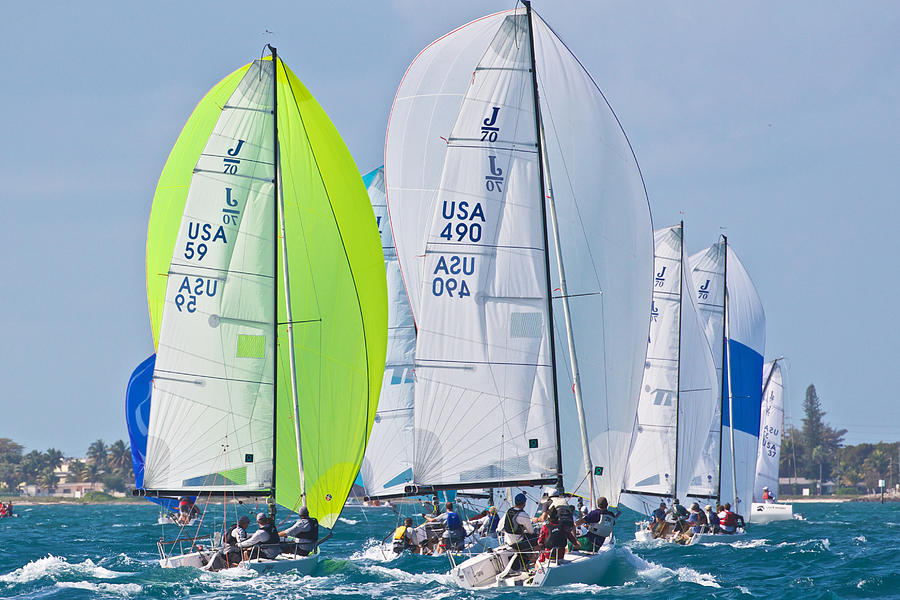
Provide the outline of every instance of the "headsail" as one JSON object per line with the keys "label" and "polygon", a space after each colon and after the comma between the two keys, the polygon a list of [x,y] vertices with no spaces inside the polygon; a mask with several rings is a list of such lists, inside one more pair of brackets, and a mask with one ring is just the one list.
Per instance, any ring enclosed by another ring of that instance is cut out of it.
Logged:
{"label": "headsail", "polygon": [[361,469],[362,483],[366,496],[403,495],[405,486],[412,483],[413,417],[414,389],[414,364],[416,341],[416,333],[409,302],[401,276],[388,216],[382,166],[363,176],[363,181],[367,188],[381,236],[381,240],[388,285],[388,326],[386,362],[377,412]]}
{"label": "headsail", "polygon": [[700,453],[707,438],[718,398],[717,380],[712,355],[698,316],[690,269],[683,251],[683,227],[679,225],[655,232],[656,251],[653,299],[647,357],[633,445],[629,457],[624,486],[623,502],[632,509],[649,514],[659,503],[661,498],[685,498]]}
{"label": "headsail", "polygon": [[765,364],[763,371],[763,396],[758,457],[756,467],[756,476],[753,488],[753,502],[762,502],[763,487],[767,487],[777,495],[781,445],[783,433],[784,411],[784,393],[783,370],[778,359]]}
{"label": "headsail", "polygon": [[[294,509],[304,502],[325,527],[335,521],[359,468],[377,404],[384,361],[386,322],[385,277],[372,210],[352,158],[322,109],[284,63],[270,57],[243,67],[217,85],[198,107],[171,155],[157,192],[148,238],[148,278],[154,277],[151,263],[168,271],[154,382],[145,487],[154,489],[274,495],[278,503]],[[298,389],[292,392],[287,329],[291,328]],[[167,265],[158,256],[170,242],[174,250]],[[286,311],[284,281],[290,280],[291,312]],[[177,211],[179,226],[171,227],[171,211]],[[298,444],[302,444],[303,470],[298,463]],[[178,182],[169,193],[162,180]],[[276,236],[276,223],[283,223],[285,234]],[[148,283],[151,312],[156,297]],[[202,144],[191,138],[205,134]]]}

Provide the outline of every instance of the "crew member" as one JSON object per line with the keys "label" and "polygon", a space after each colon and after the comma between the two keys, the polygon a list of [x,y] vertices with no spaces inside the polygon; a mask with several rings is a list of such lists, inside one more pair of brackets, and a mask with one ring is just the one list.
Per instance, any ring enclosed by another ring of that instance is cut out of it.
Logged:
{"label": "crew member", "polygon": [[238,544],[246,540],[248,536],[246,529],[249,525],[249,518],[246,516],[241,516],[236,524],[232,525],[226,533],[224,539],[224,547],[217,551],[203,568],[205,570],[214,571],[235,566],[242,560],[242,552]]}
{"label": "crew member", "polygon": [[584,517],[576,521],[575,525],[578,526],[584,524],[588,525],[587,539],[590,544],[590,550],[596,552],[613,532],[616,519],[620,516],[621,512],[612,513],[608,508],[608,500],[602,496],[597,498],[597,508],[591,511]]}
{"label": "crew member", "polygon": [[437,554],[451,550],[462,550],[464,546],[465,536],[465,531],[462,524],[462,520],[458,513],[454,511],[452,502],[447,502],[445,506],[445,512],[434,517],[425,514],[425,518],[428,522],[435,523],[444,523],[446,527],[441,539]]}
{"label": "crew member", "polygon": [[279,537],[292,537],[296,538],[296,542],[294,546],[295,553],[301,556],[307,556],[316,548],[318,541],[318,529],[319,527],[317,519],[309,516],[308,507],[302,506],[297,511],[299,519],[292,526],[285,530],[277,533]]}
{"label": "crew member", "polygon": [[181,524],[184,525],[190,524],[190,521],[198,515],[200,511],[196,506],[192,498],[183,495],[179,500],[178,508],[179,514],[177,521]]}
{"label": "crew member", "polygon": [[762,498],[765,503],[775,503],[776,499],[773,493],[769,489],[768,487],[763,487],[763,494]]}
{"label": "crew member", "polygon": [[538,546],[542,551],[538,560],[543,561],[548,558],[560,560],[564,558],[566,551],[568,542],[572,542],[574,548],[579,549],[580,545],[572,530],[564,527],[559,520],[559,515],[556,507],[551,506],[547,514],[547,521],[542,527],[538,539]]}
{"label": "crew member", "polygon": [[260,558],[273,559],[280,553],[280,546],[278,533],[276,529],[265,514],[260,512],[256,517],[258,529],[252,536],[242,542],[237,543],[238,547],[243,549],[244,560]]}
{"label": "crew member", "polygon": [[720,523],[720,527],[724,534],[732,534],[736,532],[737,522],[738,524],[736,513],[732,512],[730,503],[726,503],[718,508],[720,508],[718,515]]}
{"label": "crew member", "polygon": [[504,516],[501,527],[504,537],[505,544],[518,553],[515,559],[514,569],[524,570],[528,564],[530,555],[534,549],[536,541],[532,520],[525,511],[526,497],[524,493],[518,493],[514,499],[514,506],[509,509]]}

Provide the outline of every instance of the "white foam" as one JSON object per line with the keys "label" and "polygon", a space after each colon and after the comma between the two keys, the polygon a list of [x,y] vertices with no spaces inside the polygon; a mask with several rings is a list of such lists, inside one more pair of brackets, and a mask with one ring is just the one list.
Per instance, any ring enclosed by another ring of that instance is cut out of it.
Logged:
{"label": "white foam", "polygon": [[358,524],[359,520],[350,519],[342,517],[339,517],[339,521],[349,525],[354,525]]}
{"label": "white foam", "polygon": [[802,514],[796,513],[794,514],[793,515],[793,519],[796,520],[802,521],[806,521],[806,519]]}
{"label": "white foam", "polygon": [[361,570],[365,572],[375,573],[389,578],[404,582],[430,584],[431,583],[439,583],[447,585],[451,585],[452,579],[448,573],[410,573],[400,569],[384,567],[378,565],[362,566]]}
{"label": "white foam", "polygon": [[12,583],[25,583],[46,577],[55,578],[60,575],[71,573],[102,579],[109,579],[125,575],[125,573],[118,573],[104,568],[87,559],[81,563],[71,564],[63,558],[50,555],[43,558],[29,562],[22,567],[4,575],[0,575],[0,581]]}
{"label": "white foam", "polygon": [[740,540],[732,542],[704,542],[704,545],[708,547],[723,546],[729,546],[735,548],[756,548],[767,545],[768,539],[759,538],[761,539],[744,540]]}
{"label": "white foam", "polygon": [[143,589],[140,585],[132,583],[124,584],[97,583],[85,582],[60,582],[55,585],[60,588],[83,589],[98,592],[103,592],[123,596],[128,596],[141,593]]}
{"label": "white foam", "polygon": [[864,535],[860,535],[852,539],[855,541],[861,543],[867,543],[867,539]]}
{"label": "white foam", "polygon": [[721,587],[712,575],[699,572],[686,566],[673,570],[644,559],[635,555],[628,548],[619,547],[621,554],[636,570],[639,578],[660,581],[674,577],[679,581],[695,583],[707,587]]}
{"label": "white foam", "polygon": [[400,556],[393,552],[392,546],[383,545],[380,540],[369,539],[364,544],[362,550],[353,553],[350,557],[351,560],[367,560],[377,562],[391,562]]}

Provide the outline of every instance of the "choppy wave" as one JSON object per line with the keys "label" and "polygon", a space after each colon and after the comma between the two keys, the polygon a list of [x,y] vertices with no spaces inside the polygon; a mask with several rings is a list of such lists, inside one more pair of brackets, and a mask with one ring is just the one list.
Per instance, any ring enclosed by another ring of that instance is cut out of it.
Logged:
{"label": "choppy wave", "polygon": [[63,576],[77,575],[94,578],[109,579],[121,576],[123,573],[114,572],[96,564],[90,559],[74,564],[69,563],[66,559],[51,555],[30,562],[8,574],[0,575],[0,581],[19,584],[33,581],[44,578],[58,579]]}

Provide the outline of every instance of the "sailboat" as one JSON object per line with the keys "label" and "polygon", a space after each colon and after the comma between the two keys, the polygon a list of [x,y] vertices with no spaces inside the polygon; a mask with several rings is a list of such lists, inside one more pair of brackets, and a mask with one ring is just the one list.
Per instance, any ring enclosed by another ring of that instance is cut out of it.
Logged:
{"label": "sailboat", "polygon": [[[410,491],[551,485],[617,506],[634,422],[645,355],[652,287],[653,247],[649,208],[640,172],[626,136],[595,82],[549,26],[524,1],[522,7],[486,16],[454,30],[426,47],[407,69],[393,104],[386,138],[385,177],[390,218],[400,265],[417,326],[413,475]],[[523,573],[511,572],[515,552],[504,546],[461,562],[451,570],[452,578],[466,588],[512,585],[545,586],[599,581],[614,553],[610,543],[597,553],[573,552]]]}
{"label": "sailboat", "polygon": [[701,318],[715,358],[720,384],[720,403],[688,492],[689,498],[730,504],[734,513],[749,512],[755,473],[761,403],[761,381],[765,338],[765,316],[761,301],[753,283],[725,236],[720,241],[691,257],[694,282]]}
{"label": "sailboat", "polygon": [[[270,55],[242,67],[218,83],[197,106],[170,154],[154,197],[147,242],[148,299],[157,354],[154,367],[143,484],[134,494],[151,497],[198,496],[198,502],[265,499],[272,520],[279,505],[291,512],[305,506],[325,529],[334,527],[361,464],[378,401],[385,357],[387,304],[385,274],[374,216],[352,157],[325,112],[269,45]],[[202,566],[208,558],[195,537],[157,543],[163,567]],[[319,552],[304,557],[291,548],[274,560],[256,559],[243,563],[251,569],[313,571]]]}
{"label": "sailboat", "polygon": [[414,366],[416,333],[410,305],[402,279],[390,227],[387,209],[383,167],[379,167],[363,176],[379,230],[387,280],[388,304],[387,354],[378,407],[360,473],[366,498],[395,497],[404,493],[405,486],[412,482],[413,417],[414,399]]}
{"label": "sailboat", "polygon": [[[710,346],[699,319],[690,266],[684,252],[683,224],[655,231],[655,255],[653,301],[650,316],[650,335],[633,442],[627,465],[621,502],[630,508],[648,516],[664,501],[685,500],[694,469],[707,437],[718,400],[717,376]],[[636,534],[638,539],[651,536],[650,530],[643,526]]]}
{"label": "sailboat", "polygon": [[763,499],[764,487],[777,495],[781,445],[784,419],[784,391],[783,370],[779,358],[765,364],[763,369],[762,406],[760,421],[760,430],[755,482],[753,489],[753,499],[748,520],[753,523],[766,523],[774,521],[793,519],[793,505]]}

